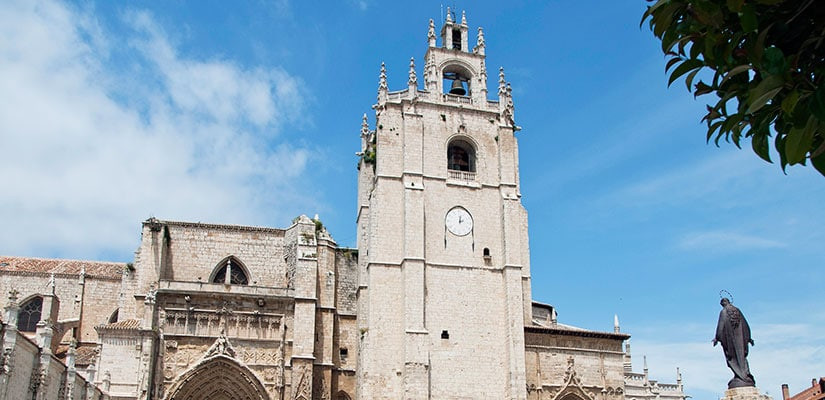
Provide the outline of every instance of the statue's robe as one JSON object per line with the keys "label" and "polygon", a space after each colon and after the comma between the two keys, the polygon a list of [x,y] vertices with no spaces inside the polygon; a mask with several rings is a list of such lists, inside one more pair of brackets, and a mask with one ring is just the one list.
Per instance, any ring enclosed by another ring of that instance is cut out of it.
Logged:
{"label": "statue's robe", "polygon": [[716,340],[720,342],[723,348],[728,367],[733,371],[734,377],[728,384],[729,388],[749,386],[755,386],[755,381],[749,370],[749,366],[746,358],[748,354],[748,347],[751,340],[751,335],[749,326],[744,316],[738,308],[728,303],[720,312],[716,333]]}

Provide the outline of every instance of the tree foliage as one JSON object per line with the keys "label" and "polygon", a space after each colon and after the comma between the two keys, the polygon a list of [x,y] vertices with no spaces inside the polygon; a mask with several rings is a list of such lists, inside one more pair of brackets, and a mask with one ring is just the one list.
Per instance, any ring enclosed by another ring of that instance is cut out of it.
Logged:
{"label": "tree foliage", "polygon": [[[770,163],[770,137],[778,154],[783,172],[787,165],[810,163],[825,176],[825,86],[822,79],[825,74],[825,7],[817,0],[646,0],[651,3],[642,17],[642,24],[649,20],[649,27],[660,41],[667,60],[665,72],[670,71],[668,86],[684,75],[687,88],[697,96],[715,94],[718,98],[715,103],[707,105],[707,113],[702,120],[707,123],[707,141],[713,139],[718,147],[721,137],[739,147],[743,137],[750,138],[753,152]],[[698,75],[702,79],[694,83]]]}

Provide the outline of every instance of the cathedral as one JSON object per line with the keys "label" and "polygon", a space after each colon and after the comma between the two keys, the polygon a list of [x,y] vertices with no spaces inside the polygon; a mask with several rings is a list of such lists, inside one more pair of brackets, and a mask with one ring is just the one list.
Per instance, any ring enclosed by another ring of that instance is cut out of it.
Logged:
{"label": "cathedral", "polygon": [[286,228],[193,223],[150,218],[142,223],[142,235],[133,263],[116,263],[0,256],[0,304],[3,308],[0,365],[0,399],[247,399],[264,400],[439,399],[686,400],[679,373],[675,384],[660,383],[632,370],[629,339],[616,322],[612,332],[594,331],[561,324],[553,306],[532,300],[527,213],[521,202],[517,133],[512,92],[502,69],[492,72],[495,85],[489,88],[484,33],[479,27],[472,42],[465,14],[457,16],[449,11],[439,31],[430,19],[421,75],[411,58],[407,83],[399,90],[391,90],[382,64],[373,127],[364,114],[360,131],[356,248],[340,247],[318,218],[299,216]]}

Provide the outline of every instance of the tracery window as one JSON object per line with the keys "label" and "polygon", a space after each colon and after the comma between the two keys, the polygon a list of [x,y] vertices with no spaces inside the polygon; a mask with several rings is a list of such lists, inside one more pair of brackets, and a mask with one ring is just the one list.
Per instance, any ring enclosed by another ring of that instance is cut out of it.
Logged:
{"label": "tracery window", "polygon": [[234,257],[228,257],[219,263],[211,281],[213,283],[235,284],[240,285],[248,285],[249,280],[242,264]]}
{"label": "tracery window", "polygon": [[42,314],[43,298],[38,296],[29,300],[21,306],[18,315],[18,330],[26,332],[35,332],[37,324],[41,319]]}

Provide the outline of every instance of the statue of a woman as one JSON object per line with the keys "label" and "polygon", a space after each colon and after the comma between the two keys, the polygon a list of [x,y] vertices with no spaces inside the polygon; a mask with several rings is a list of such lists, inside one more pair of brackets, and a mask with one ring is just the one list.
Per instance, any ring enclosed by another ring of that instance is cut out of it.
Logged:
{"label": "statue of a woman", "polygon": [[751,335],[749,326],[744,316],[739,309],[731,304],[729,299],[723,297],[720,303],[723,308],[720,312],[715,338],[711,341],[714,346],[721,341],[728,367],[733,371],[734,377],[728,383],[728,389],[739,387],[755,386],[755,381],[749,370],[747,359],[748,351],[748,345],[754,345]]}

